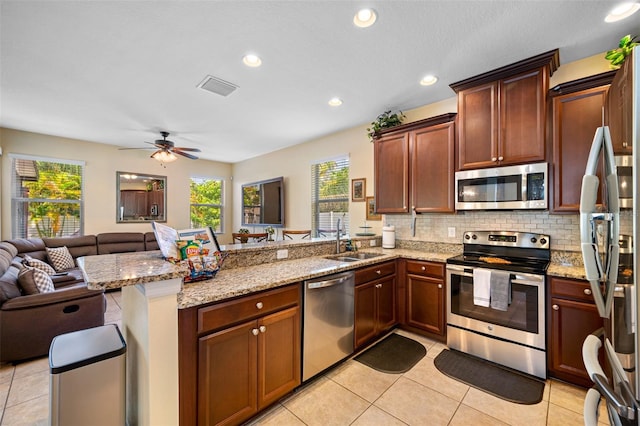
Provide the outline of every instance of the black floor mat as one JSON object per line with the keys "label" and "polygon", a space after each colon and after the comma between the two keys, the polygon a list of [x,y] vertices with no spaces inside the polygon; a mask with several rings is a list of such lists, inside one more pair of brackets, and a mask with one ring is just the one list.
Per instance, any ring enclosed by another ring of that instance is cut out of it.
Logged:
{"label": "black floor mat", "polygon": [[502,399],[516,403],[529,405],[538,403],[542,400],[545,384],[542,380],[458,351],[445,349],[434,360],[436,368],[444,374],[478,389],[482,390]]}
{"label": "black floor mat", "polygon": [[396,374],[403,373],[409,370],[421,359],[425,356],[427,351],[423,345],[413,340],[397,334],[393,333],[364,352],[353,359],[381,372]]}

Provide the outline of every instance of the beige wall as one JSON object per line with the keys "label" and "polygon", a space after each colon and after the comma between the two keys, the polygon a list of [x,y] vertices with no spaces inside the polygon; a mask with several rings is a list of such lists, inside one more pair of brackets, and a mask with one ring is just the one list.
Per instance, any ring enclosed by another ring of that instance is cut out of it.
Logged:
{"label": "beige wall", "polygon": [[[189,177],[194,176],[224,178],[225,204],[231,206],[232,194],[230,187],[232,164],[202,160],[191,161],[186,159],[167,164],[165,169],[158,162],[149,158],[150,150],[118,150],[116,146],[1,128],[0,137],[3,154],[1,158],[2,169],[1,182],[1,239],[11,238],[11,171],[9,154],[14,153],[85,162],[84,202],[84,234],[93,234],[104,232],[145,232],[151,230],[151,225],[143,223],[129,224],[116,224],[116,171],[122,171],[167,176],[167,225],[180,229],[189,227]],[[226,232],[230,229],[231,217],[226,217]],[[221,242],[226,241],[225,235],[221,235]]]}

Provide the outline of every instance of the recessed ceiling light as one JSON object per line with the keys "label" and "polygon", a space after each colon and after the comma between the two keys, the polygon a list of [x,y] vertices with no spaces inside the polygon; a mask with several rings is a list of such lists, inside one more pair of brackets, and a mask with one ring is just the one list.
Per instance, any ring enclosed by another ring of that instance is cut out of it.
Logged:
{"label": "recessed ceiling light", "polygon": [[261,66],[262,62],[260,58],[256,55],[252,54],[248,54],[243,57],[243,63],[246,65],[250,67],[257,67]]}
{"label": "recessed ceiling light", "polygon": [[605,21],[609,23],[619,21],[628,17],[640,10],[640,3],[636,2],[627,2],[621,4],[617,6],[606,16]]}
{"label": "recessed ceiling light", "polygon": [[374,24],[377,18],[376,12],[372,9],[360,9],[356,14],[353,19],[353,24],[361,28],[365,28],[370,26]]}
{"label": "recessed ceiling light", "polygon": [[333,107],[336,107],[342,105],[343,101],[339,98],[338,97],[334,97],[328,101],[328,104]]}
{"label": "recessed ceiling light", "polygon": [[420,85],[427,86],[429,86],[435,84],[438,80],[438,78],[436,76],[432,75],[426,75],[428,76],[424,76],[420,82]]}

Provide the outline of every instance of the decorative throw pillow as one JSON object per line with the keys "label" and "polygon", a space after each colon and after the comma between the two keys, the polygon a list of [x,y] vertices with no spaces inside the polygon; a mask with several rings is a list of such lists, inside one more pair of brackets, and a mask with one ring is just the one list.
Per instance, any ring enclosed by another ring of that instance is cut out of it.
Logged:
{"label": "decorative throw pillow", "polygon": [[30,267],[24,267],[18,276],[18,283],[23,290],[25,294],[31,294],[46,293],[55,291],[53,283],[49,275],[38,269]]}
{"label": "decorative throw pillow", "polygon": [[38,259],[33,258],[28,255],[25,255],[22,263],[26,266],[35,268],[40,270],[50,275],[54,274],[56,271],[48,264]]}
{"label": "decorative throw pillow", "polygon": [[66,246],[55,248],[46,248],[46,249],[50,262],[53,266],[56,272],[61,272],[75,267],[74,261],[71,255]]}

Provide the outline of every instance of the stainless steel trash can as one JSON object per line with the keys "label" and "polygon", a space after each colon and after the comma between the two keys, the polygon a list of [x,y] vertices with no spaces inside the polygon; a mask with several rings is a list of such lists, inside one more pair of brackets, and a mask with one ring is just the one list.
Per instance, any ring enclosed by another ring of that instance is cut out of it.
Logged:
{"label": "stainless steel trash can", "polygon": [[126,414],[125,401],[126,343],[115,323],[56,336],[52,341],[49,352],[50,380],[50,422],[52,426],[91,425],[124,425]]}

